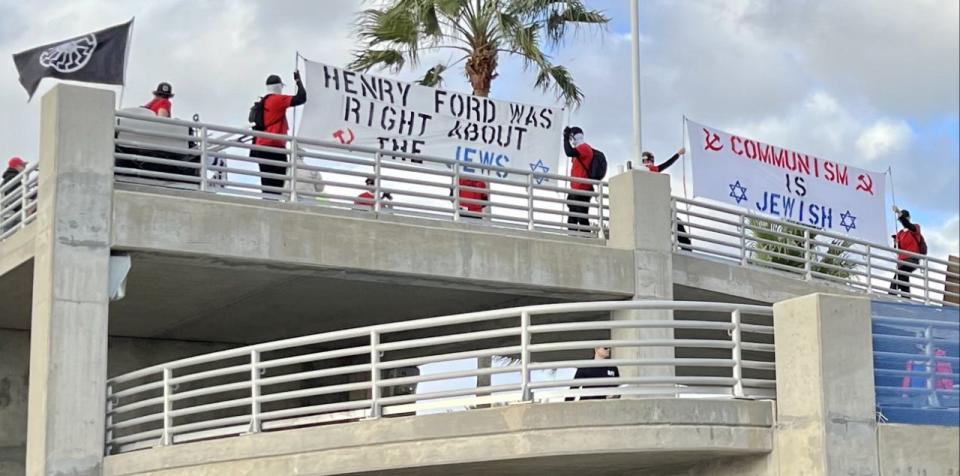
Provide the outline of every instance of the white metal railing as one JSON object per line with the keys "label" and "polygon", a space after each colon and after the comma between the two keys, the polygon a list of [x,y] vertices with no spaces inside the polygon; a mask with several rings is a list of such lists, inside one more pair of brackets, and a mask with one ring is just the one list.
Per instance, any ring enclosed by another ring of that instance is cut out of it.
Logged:
{"label": "white metal railing", "polygon": [[[377,148],[342,144],[334,141],[259,132],[248,129],[163,118],[130,111],[117,111],[115,171],[119,180],[143,182],[217,193],[317,205],[361,211],[373,216],[398,215],[434,218],[538,231],[603,237],[607,226],[609,210],[607,184],[601,181],[516,169],[498,168],[494,165],[400,152],[385,152]],[[284,148],[251,144],[253,136],[284,141]],[[283,162],[250,156],[255,153],[278,153],[294,159]],[[572,190],[572,182],[593,185],[594,191]],[[590,203],[568,200],[569,193],[590,197]],[[584,206],[583,212],[570,212],[567,205]],[[276,166],[278,170],[263,170],[261,166]],[[466,179],[480,182],[463,183]]]}
{"label": "white metal railing", "polygon": [[[470,313],[349,329],[255,345],[178,360],[121,375],[108,380],[106,442],[108,454],[210,438],[329,423],[495,405],[643,395],[757,398],[775,398],[774,349],[771,307],[738,304],[661,301],[612,301],[543,305]],[[620,377],[580,379],[559,375],[574,368],[618,367]],[[467,359],[500,356],[504,365],[462,370],[453,365]],[[653,316],[657,319],[611,319],[611,311],[677,311]],[[595,347],[612,347],[613,359],[592,360]],[[490,384],[478,387],[476,381],[479,376],[491,376]],[[663,352],[650,358],[652,348]],[[637,357],[640,348],[647,357]]]}
{"label": "white metal railing", "polygon": [[19,229],[30,223],[35,219],[37,211],[38,179],[38,170],[36,164],[30,164],[21,172],[6,183],[0,186],[0,240],[6,239]]}
{"label": "white metal railing", "polygon": [[[793,274],[803,279],[819,279],[848,286],[854,290],[931,304],[955,305],[958,295],[956,284],[960,275],[948,261],[893,248],[754,214],[745,211],[679,197],[672,197],[673,249],[682,252],[693,252],[734,261],[744,265],[765,267]],[[901,263],[916,268],[909,273],[896,270]],[[915,259],[914,264],[898,260],[898,253]]]}

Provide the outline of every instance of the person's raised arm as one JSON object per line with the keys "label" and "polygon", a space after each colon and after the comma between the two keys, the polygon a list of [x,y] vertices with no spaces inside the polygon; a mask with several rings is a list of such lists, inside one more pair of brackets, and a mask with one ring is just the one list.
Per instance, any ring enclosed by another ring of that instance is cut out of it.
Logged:
{"label": "person's raised arm", "polygon": [[570,145],[570,128],[568,127],[563,130],[563,143],[564,151],[567,157],[577,158],[581,157],[578,151]]}
{"label": "person's raised arm", "polygon": [[664,171],[675,163],[685,152],[685,148],[681,147],[672,157],[663,163],[657,166],[657,170],[660,172]]}
{"label": "person's raised arm", "polygon": [[305,103],[307,98],[306,94],[306,90],[302,82],[299,71],[294,71],[294,79],[297,86],[297,93],[293,97],[290,104],[292,106],[297,106],[301,105]]}

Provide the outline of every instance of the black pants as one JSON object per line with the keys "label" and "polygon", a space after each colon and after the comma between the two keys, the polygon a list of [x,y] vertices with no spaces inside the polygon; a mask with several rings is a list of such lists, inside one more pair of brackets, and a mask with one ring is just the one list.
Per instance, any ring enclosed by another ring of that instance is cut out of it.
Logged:
{"label": "black pants", "polygon": [[[585,217],[568,216],[567,224],[572,225],[580,225],[580,227],[575,226],[570,226],[568,230],[575,231],[579,231],[588,232],[590,231],[582,227],[590,227],[590,221]],[[589,204],[592,198],[588,195],[584,195],[571,193],[567,195],[567,200],[572,201],[584,202]],[[585,206],[568,204],[569,211],[572,213],[589,214],[589,205]]]}
{"label": "black pants", "polygon": [[[287,169],[286,165],[289,164],[288,154],[282,153],[268,152],[256,150],[251,150],[250,157],[278,162],[278,165],[274,165],[258,164],[260,172],[281,175],[287,175]],[[262,187],[270,187],[283,188],[287,180],[262,177],[260,179]],[[264,190],[263,193],[268,194],[279,195],[281,192],[273,191],[268,191]]]}
{"label": "black pants", "polygon": [[[684,251],[692,251],[692,248],[690,246],[692,243],[690,237],[677,234],[677,241],[680,245],[680,249]],[[678,223],[677,228],[678,233],[686,233],[685,227],[682,224]]]}
{"label": "black pants", "polygon": [[904,293],[910,293],[909,279],[911,273],[916,270],[919,260],[918,258],[908,258],[905,260],[899,261],[897,265],[897,273],[895,279],[890,286],[891,292],[888,294],[896,294],[892,291],[898,290]]}

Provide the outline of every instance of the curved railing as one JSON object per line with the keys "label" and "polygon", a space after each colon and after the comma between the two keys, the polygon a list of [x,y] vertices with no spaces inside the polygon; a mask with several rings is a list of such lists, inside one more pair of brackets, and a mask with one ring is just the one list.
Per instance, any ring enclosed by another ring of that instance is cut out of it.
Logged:
{"label": "curved railing", "polygon": [[21,172],[0,186],[0,240],[6,239],[19,229],[27,225],[36,218],[38,189],[38,172],[36,164],[30,164]]}
{"label": "curved railing", "polygon": [[[615,301],[544,305],[470,313],[343,330],[232,349],[162,364],[114,377],[107,382],[107,454],[203,439],[377,417],[419,414],[522,402],[545,402],[644,395],[773,398],[775,393],[772,311],[771,307],[719,303],[659,301]],[[619,375],[586,380],[574,378],[576,369],[617,367]],[[612,347],[613,359],[593,360],[595,347]],[[493,359],[492,366],[476,366],[484,357]]]}
{"label": "curved railing", "polygon": [[[370,216],[395,215],[439,219],[526,230],[602,237],[609,217],[609,196],[606,182],[544,172],[497,166],[489,156],[475,156],[468,161],[397,151],[384,152],[380,148],[339,143],[331,140],[258,132],[250,129],[156,117],[138,110],[117,112],[115,170],[118,180],[163,185],[227,195],[260,198],[365,212]],[[270,147],[250,143],[253,137],[275,140],[286,145]],[[264,153],[280,154],[292,159],[286,162],[251,156]],[[592,191],[572,190],[573,183],[590,186]],[[587,201],[570,201],[571,192],[584,197]],[[582,206],[579,212],[569,210],[567,205]]]}

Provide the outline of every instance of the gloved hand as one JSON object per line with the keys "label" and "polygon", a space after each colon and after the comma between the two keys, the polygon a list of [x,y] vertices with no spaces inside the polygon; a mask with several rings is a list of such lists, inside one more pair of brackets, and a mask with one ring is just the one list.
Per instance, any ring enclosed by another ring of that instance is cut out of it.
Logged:
{"label": "gloved hand", "polygon": [[570,137],[571,128],[568,126],[563,129],[563,136],[565,139]]}
{"label": "gloved hand", "polygon": [[299,70],[295,70],[293,74],[294,81],[298,83],[301,82],[301,78]]}

